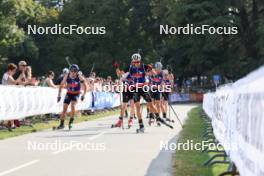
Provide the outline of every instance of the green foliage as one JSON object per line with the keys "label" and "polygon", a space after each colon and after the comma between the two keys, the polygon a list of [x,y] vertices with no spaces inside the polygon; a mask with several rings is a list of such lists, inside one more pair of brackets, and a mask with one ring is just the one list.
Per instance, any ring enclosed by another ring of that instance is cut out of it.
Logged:
{"label": "green foliage", "polygon": [[[47,23],[51,19],[55,19],[58,14],[51,9],[46,9],[42,6],[40,4],[36,3],[32,0],[10,0],[6,1],[2,0],[0,2],[0,59],[3,61],[0,63],[0,67],[3,68],[6,62],[16,62],[23,58],[27,58],[31,62],[36,63],[36,61],[39,57],[39,48],[34,40],[31,36],[27,36],[26,31],[28,24],[38,24]],[[8,60],[5,59],[8,58]]]}
{"label": "green foliage", "polygon": [[[114,75],[114,70],[110,66],[113,60],[118,60],[124,68],[130,61],[130,56],[140,48],[143,52],[143,61],[149,63],[159,60],[162,55],[164,66],[170,65],[177,77],[184,78],[195,76],[219,74],[229,79],[237,79],[264,63],[264,36],[263,15],[264,3],[260,0],[246,0],[242,1],[234,0],[217,1],[213,0],[143,0],[82,0],[66,1],[62,9],[58,8],[58,0],[40,0],[36,2],[32,0],[0,0],[0,67],[7,62],[16,62],[22,58],[26,58],[33,67],[38,68],[35,74],[40,75],[51,69],[58,73],[66,66],[65,57],[69,56],[72,62],[79,64],[85,74],[89,73],[94,62],[95,70],[100,76]],[[106,35],[37,35],[27,36],[26,29],[29,24],[35,24],[39,26],[52,26],[57,23],[65,26],[76,24],[80,26],[106,26]],[[173,26],[184,26],[188,24],[219,26],[239,26],[239,35],[159,35],[159,28],[161,24]]]}

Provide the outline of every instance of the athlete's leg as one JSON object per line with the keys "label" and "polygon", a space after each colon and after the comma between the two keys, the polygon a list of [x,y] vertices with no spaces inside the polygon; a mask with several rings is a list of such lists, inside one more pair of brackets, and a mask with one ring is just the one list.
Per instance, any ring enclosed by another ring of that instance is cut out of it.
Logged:
{"label": "athlete's leg", "polygon": [[134,99],[135,108],[137,117],[138,118],[139,126],[140,129],[144,129],[144,126],[141,113],[140,101],[140,97],[141,97],[139,93],[140,92],[135,92],[134,95],[133,99]]}
{"label": "athlete's leg", "polygon": [[58,127],[56,128],[59,129],[63,129],[64,127],[64,121],[67,111],[69,103],[68,105],[66,101],[63,105],[63,110],[60,116],[60,123]]}
{"label": "athlete's leg", "polygon": [[160,114],[161,110],[161,101],[159,100],[154,100],[156,109],[157,109],[156,115]]}
{"label": "athlete's leg", "polygon": [[154,106],[154,102],[150,100],[151,101],[147,102],[147,106],[149,107],[149,112],[152,113],[157,113],[158,111],[156,107]]}
{"label": "athlete's leg", "polygon": [[126,109],[128,100],[128,96],[126,92],[122,92],[122,102],[120,106],[120,114],[119,118],[117,122],[111,126],[112,128],[117,127],[121,127],[123,124],[123,118],[125,114]]}
{"label": "athlete's leg", "polygon": [[130,117],[134,117],[135,115],[135,104],[133,99],[131,99],[130,102]]}
{"label": "athlete's leg", "polygon": [[162,92],[162,107],[161,105],[162,109],[163,117],[166,118],[167,118],[168,103],[168,93],[164,92],[163,94]]}
{"label": "athlete's leg", "polygon": [[164,120],[160,118],[157,108],[155,107],[153,101],[152,103],[151,99],[149,100],[148,96],[145,92],[144,95],[145,96],[143,96],[145,100],[146,101],[148,102],[150,109],[151,114],[150,112],[150,118],[153,118],[153,112],[156,116],[156,119],[158,123],[159,126],[159,122],[171,128],[174,128],[169,124],[167,124]]}
{"label": "athlete's leg", "polygon": [[70,119],[69,122],[69,129],[73,128],[72,127],[73,121],[74,123],[74,118],[76,111],[76,107],[77,101],[73,101],[72,100],[71,105]]}
{"label": "athlete's leg", "polygon": [[162,114],[163,113],[167,112],[165,110],[165,102],[162,98],[161,103],[161,108],[160,106],[161,109]]}
{"label": "athlete's leg", "polygon": [[71,103],[71,107],[70,118],[73,118],[73,120],[76,112],[76,107],[77,101],[72,101]]}
{"label": "athlete's leg", "polygon": [[125,103],[123,103],[125,102],[121,103],[120,108],[120,117],[124,117],[125,111]]}
{"label": "athlete's leg", "polygon": [[141,111],[140,102],[136,102],[135,104],[136,114],[138,118],[138,120],[142,120]]}
{"label": "athlete's leg", "polygon": [[65,103],[63,105],[63,110],[60,116],[60,120],[64,120],[66,115],[69,104]]}

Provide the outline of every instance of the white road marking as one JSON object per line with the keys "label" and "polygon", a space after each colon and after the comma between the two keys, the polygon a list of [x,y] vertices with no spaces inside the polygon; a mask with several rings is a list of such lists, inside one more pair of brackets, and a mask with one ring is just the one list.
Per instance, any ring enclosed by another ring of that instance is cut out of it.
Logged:
{"label": "white road marking", "polygon": [[8,170],[0,173],[0,176],[3,176],[11,173],[23,168],[27,167],[36,163],[40,161],[38,160],[34,160],[32,161],[31,161],[16,167]]}
{"label": "white road marking", "polygon": [[106,131],[102,131],[102,132],[89,138],[89,140],[93,140],[97,138],[98,138],[106,133]]}
{"label": "white road marking", "polygon": [[64,149],[53,152],[51,153],[54,155],[67,151],[72,149],[75,145],[71,145],[70,147],[64,148]]}
{"label": "white road marking", "polygon": [[[51,153],[54,155],[56,155],[63,152],[68,151],[75,147],[75,146],[79,144],[74,144],[76,145],[71,145],[70,147],[64,148],[64,149],[53,152]],[[100,133],[89,138],[87,139],[92,140],[93,140],[98,138],[105,134],[107,131],[104,131],[100,132]]]}

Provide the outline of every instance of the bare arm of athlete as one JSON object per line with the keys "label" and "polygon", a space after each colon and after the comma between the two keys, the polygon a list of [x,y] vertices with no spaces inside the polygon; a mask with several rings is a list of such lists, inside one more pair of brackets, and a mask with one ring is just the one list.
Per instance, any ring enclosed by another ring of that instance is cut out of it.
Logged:
{"label": "bare arm of athlete", "polygon": [[87,86],[88,88],[86,80],[82,75],[79,76],[81,83],[82,83],[84,87],[84,91],[82,96],[81,97],[82,102],[83,101],[85,97],[87,90]]}
{"label": "bare arm of athlete", "polygon": [[64,87],[65,83],[66,85],[66,79],[67,81],[68,74],[64,74],[66,75],[64,76],[62,81],[61,82],[60,87],[59,85],[58,98],[58,103],[60,101],[61,97],[61,92]]}

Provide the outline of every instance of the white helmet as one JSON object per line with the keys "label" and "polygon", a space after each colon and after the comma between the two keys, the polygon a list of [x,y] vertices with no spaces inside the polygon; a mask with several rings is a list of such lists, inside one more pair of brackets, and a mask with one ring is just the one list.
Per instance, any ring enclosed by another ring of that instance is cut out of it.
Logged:
{"label": "white helmet", "polygon": [[156,68],[154,69],[162,70],[162,63],[160,62],[156,62],[154,66]]}
{"label": "white helmet", "polygon": [[141,55],[137,53],[133,54],[131,58],[133,62],[134,61],[141,61]]}
{"label": "white helmet", "polygon": [[166,69],[162,71],[164,72],[163,73],[166,75],[170,74],[168,73],[170,72]]}
{"label": "white helmet", "polygon": [[69,73],[69,69],[68,68],[64,68],[63,70],[63,74],[65,74]]}

